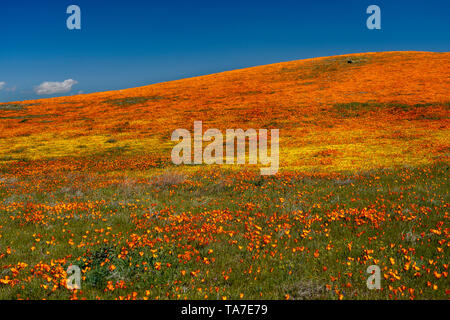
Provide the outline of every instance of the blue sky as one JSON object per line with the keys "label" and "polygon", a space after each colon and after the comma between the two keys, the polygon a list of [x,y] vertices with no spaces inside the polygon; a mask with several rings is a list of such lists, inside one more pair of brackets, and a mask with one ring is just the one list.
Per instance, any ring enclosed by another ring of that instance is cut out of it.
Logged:
{"label": "blue sky", "polygon": [[[429,51],[450,51],[450,0],[366,0],[256,1],[216,1],[130,0],[124,1],[94,0],[48,1],[2,0],[0,6],[0,102],[120,89],[246,67],[319,56],[361,52],[408,50]],[[46,81],[61,82],[69,79],[76,81],[67,83],[71,91],[52,95],[37,95],[37,87]],[[381,8],[381,30],[369,30],[366,26],[366,8],[374,3]],[[67,7],[74,4],[81,8],[81,30],[68,30],[66,26]]]}

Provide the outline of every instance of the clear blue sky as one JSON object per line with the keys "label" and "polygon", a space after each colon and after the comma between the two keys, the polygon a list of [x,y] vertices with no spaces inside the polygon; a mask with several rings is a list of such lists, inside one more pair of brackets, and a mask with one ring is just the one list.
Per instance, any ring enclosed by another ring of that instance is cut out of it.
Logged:
{"label": "clear blue sky", "polygon": [[[361,52],[401,50],[450,51],[450,0],[370,0],[250,1],[240,0],[214,1],[132,0],[122,1],[100,0],[39,0],[0,0],[0,98],[2,102],[52,96],[120,89],[246,67],[319,56]],[[36,95],[36,87],[46,81],[61,82],[71,78],[78,82],[68,92],[51,95]],[[66,25],[66,7],[76,3],[81,9],[81,30],[67,30]],[[367,30],[366,25],[366,7],[376,3],[381,9],[381,30]]]}

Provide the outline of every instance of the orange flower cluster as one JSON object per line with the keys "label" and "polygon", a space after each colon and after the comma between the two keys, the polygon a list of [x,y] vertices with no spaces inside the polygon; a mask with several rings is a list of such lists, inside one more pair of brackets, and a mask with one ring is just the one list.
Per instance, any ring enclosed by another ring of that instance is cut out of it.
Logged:
{"label": "orange flower cluster", "polygon": [[[448,189],[449,133],[449,53],[388,52],[360,54],[289,62],[118,91],[23,102],[0,104],[0,298],[29,299],[303,299],[307,298],[352,299],[448,299],[450,292],[448,276],[450,237]],[[202,120],[205,128],[280,128],[280,171],[276,176],[261,177],[255,167],[199,166],[175,168],[170,161],[171,131],[192,126],[194,120]],[[71,264],[81,268],[81,290],[71,291],[65,287],[66,271]],[[369,290],[366,285],[367,267],[378,265],[382,273],[381,290]]]}

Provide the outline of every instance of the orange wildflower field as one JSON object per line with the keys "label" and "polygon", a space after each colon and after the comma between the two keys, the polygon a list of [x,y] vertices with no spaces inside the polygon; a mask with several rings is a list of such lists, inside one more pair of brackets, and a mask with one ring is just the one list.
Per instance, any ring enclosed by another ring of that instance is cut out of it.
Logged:
{"label": "orange wildflower field", "polygon": [[[450,299],[449,262],[450,232],[449,213],[450,53],[412,52],[386,52],[353,54],[280,63],[116,91],[0,104],[0,299]],[[174,165],[171,160],[171,133],[178,128],[192,130],[194,121],[203,121],[203,129],[280,129],[280,169],[275,176],[260,176],[258,165]],[[80,266],[82,288],[70,291],[66,286],[67,269],[71,265]],[[367,268],[372,265],[378,266],[381,272],[380,289],[369,289]]]}

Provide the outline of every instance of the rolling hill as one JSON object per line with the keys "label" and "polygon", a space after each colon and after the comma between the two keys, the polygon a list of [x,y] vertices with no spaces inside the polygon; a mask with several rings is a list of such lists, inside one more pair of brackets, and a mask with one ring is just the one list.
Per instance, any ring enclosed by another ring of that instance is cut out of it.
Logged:
{"label": "rolling hill", "polygon": [[449,131],[450,53],[387,52],[357,54],[293,61],[226,72],[123,90],[65,97],[0,104],[0,160],[5,161],[100,155],[118,154],[122,156],[155,154],[161,157],[170,157],[170,149],[174,144],[170,139],[171,132],[177,128],[192,129],[194,120],[202,120],[205,129],[212,127],[224,130],[228,128],[280,128],[280,163],[283,168],[332,171],[427,164],[449,155],[448,137]]}
{"label": "rolling hill", "polygon": [[[449,195],[450,53],[387,52],[356,54],[286,62],[123,90],[66,97],[0,104],[0,299],[431,299],[448,299],[450,294],[448,277],[450,238]],[[170,158],[173,129],[182,128],[190,130],[197,119],[203,121],[203,128],[279,129],[281,170],[275,175],[263,176],[251,166],[203,165],[175,167]],[[79,288],[67,287],[68,272],[79,269]],[[379,285],[368,282],[371,270],[379,270]]]}

